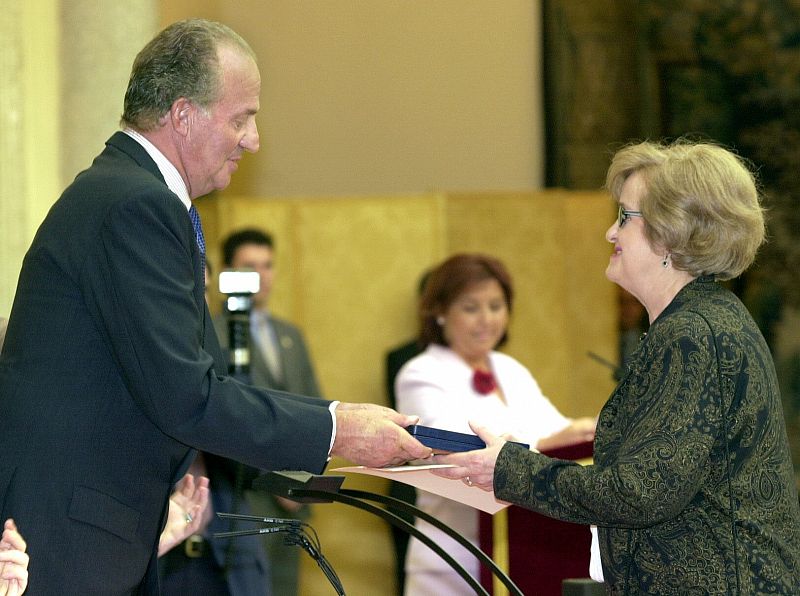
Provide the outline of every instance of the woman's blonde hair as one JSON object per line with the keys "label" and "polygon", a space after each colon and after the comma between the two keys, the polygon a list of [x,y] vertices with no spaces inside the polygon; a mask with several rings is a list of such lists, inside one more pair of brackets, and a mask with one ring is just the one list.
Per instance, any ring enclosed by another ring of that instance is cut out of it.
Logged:
{"label": "woman's blonde hair", "polygon": [[624,147],[615,154],[607,174],[606,186],[614,198],[619,201],[624,183],[633,174],[640,174],[645,188],[638,208],[643,214],[645,235],[650,244],[669,253],[673,266],[694,276],[711,275],[723,281],[738,276],[753,263],[758,249],[765,240],[764,210],[754,174],[745,160],[720,146],[705,142],[693,142],[682,139],[671,143],[644,142]]}

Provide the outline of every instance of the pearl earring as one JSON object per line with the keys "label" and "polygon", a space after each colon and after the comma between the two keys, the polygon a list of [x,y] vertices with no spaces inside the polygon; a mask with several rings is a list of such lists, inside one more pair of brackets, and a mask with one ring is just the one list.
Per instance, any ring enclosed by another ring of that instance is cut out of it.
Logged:
{"label": "pearl earring", "polygon": [[438,316],[436,320],[436,321],[439,326],[443,326],[445,322],[445,318],[442,316]]}

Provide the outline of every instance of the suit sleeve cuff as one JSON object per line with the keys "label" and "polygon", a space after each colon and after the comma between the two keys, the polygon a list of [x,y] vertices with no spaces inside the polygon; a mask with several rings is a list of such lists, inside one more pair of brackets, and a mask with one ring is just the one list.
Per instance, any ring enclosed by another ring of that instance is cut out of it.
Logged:
{"label": "suit sleeve cuff", "polygon": [[337,399],[337,401],[332,401],[329,405],[329,411],[331,416],[332,422],[332,430],[329,448],[328,455],[328,461],[330,461],[331,456],[331,452],[335,441],[337,428],[335,410],[340,403]]}

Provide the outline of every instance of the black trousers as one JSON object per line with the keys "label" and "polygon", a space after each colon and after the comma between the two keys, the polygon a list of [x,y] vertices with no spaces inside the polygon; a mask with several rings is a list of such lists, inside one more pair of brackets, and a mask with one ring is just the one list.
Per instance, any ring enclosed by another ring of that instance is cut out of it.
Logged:
{"label": "black trousers", "polygon": [[216,562],[208,544],[204,542],[200,548],[188,549],[192,556],[187,555],[187,550],[183,542],[162,556],[159,560],[160,583],[162,596],[182,596],[196,594],[206,596],[230,596],[223,569]]}

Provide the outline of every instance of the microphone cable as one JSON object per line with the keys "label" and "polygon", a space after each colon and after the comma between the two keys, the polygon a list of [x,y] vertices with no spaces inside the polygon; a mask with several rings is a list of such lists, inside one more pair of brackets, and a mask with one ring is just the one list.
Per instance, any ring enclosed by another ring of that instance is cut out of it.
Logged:
{"label": "microphone cable", "polygon": [[269,518],[247,515],[224,513],[217,513],[220,517],[264,523],[270,523],[274,525],[258,528],[214,533],[212,538],[233,538],[241,536],[282,533],[284,540],[284,544],[291,546],[298,546],[307,552],[320,568],[339,596],[346,596],[343,586],[337,574],[322,552],[321,544],[317,532],[311,525],[299,520],[282,518]]}

